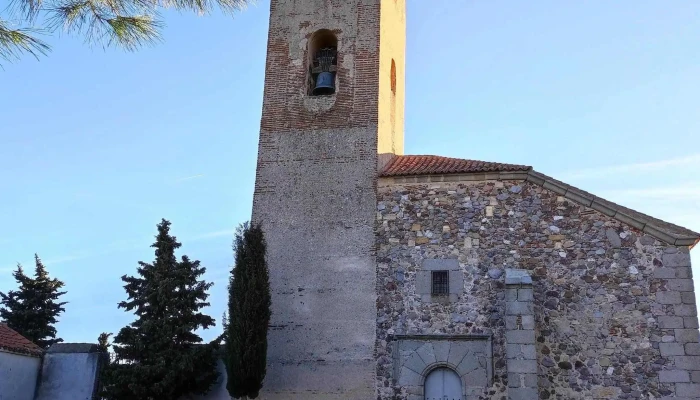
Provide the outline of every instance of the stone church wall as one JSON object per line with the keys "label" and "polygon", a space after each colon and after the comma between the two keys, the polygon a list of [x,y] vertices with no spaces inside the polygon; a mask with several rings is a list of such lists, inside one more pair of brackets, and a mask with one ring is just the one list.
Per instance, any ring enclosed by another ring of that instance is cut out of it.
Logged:
{"label": "stone church wall", "polygon": [[[671,247],[618,221],[559,196],[539,186],[523,181],[483,181],[398,185],[379,180],[377,216],[377,386],[380,399],[419,399],[420,395],[396,384],[397,338],[424,335],[492,335],[493,379],[480,398],[508,399],[508,386],[519,386],[507,368],[505,268],[527,269],[533,279],[537,372],[539,399],[696,399],[700,398],[700,345],[698,341],[698,322],[688,249]],[[421,275],[426,261],[436,259],[458,259],[463,281],[463,291],[454,301],[430,302],[421,293]]]}

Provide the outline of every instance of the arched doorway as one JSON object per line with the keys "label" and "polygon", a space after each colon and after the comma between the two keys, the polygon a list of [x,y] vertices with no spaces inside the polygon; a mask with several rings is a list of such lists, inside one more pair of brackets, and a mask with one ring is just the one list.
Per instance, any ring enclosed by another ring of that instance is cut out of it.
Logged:
{"label": "arched doorway", "polygon": [[440,367],[431,371],[425,380],[424,393],[425,391],[425,400],[462,400],[462,384],[460,378],[456,372],[449,368]]}

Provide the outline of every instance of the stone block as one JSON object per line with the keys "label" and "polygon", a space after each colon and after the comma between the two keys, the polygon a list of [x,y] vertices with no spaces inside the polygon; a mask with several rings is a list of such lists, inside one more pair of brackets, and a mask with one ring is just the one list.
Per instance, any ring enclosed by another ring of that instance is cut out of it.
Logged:
{"label": "stone block", "polygon": [[434,353],[436,358],[436,362],[447,362],[449,354],[450,342],[444,341],[433,342]]}
{"label": "stone block", "polygon": [[675,329],[675,338],[678,343],[696,343],[700,341],[700,335],[698,329]]}
{"label": "stone block", "polygon": [[456,270],[452,271],[449,271],[449,294],[455,294],[460,295],[464,293],[464,273],[460,270]]}
{"label": "stone block", "polygon": [[682,317],[668,316],[658,316],[658,326],[663,329],[670,329],[679,328],[679,329],[684,327],[684,322]]}
{"label": "stone block", "polygon": [[534,331],[528,330],[519,330],[515,331],[506,331],[506,342],[509,344],[535,344],[535,336]]}
{"label": "stone block", "polygon": [[523,359],[535,360],[537,359],[536,348],[537,347],[533,344],[529,345],[527,344],[523,344],[525,345],[521,345],[521,352],[523,355]]}
{"label": "stone block", "polygon": [[697,317],[684,317],[684,327],[687,329],[698,329],[700,326],[699,322]]}
{"label": "stone block", "polygon": [[434,271],[447,270],[447,271],[460,269],[459,265],[459,261],[456,259],[424,259],[422,265],[422,269],[428,271]]}
{"label": "stone block", "polygon": [[534,313],[533,302],[523,302],[518,301],[514,302],[506,302],[506,315],[531,315]]}
{"label": "stone block", "polygon": [[510,373],[532,373],[537,374],[537,362],[534,360],[526,360],[508,359],[507,362],[507,371]]}
{"label": "stone block", "polygon": [[661,356],[665,357],[674,356],[681,356],[686,354],[685,352],[684,345],[680,343],[659,343],[659,347]]}
{"label": "stone block", "polygon": [[524,378],[525,387],[533,388],[537,388],[538,384],[538,378],[537,374],[523,374]]}
{"label": "stone block", "polygon": [[687,304],[696,304],[696,297],[694,292],[690,291],[689,292],[685,292],[681,293],[681,297],[682,303]]}
{"label": "stone block", "polygon": [[621,393],[621,389],[617,387],[609,387],[599,386],[593,388],[594,400],[611,399],[618,399]]}
{"label": "stone block", "polygon": [[692,279],[668,279],[666,285],[667,289],[672,291],[687,292],[693,292],[693,283]]}
{"label": "stone block", "polygon": [[699,400],[695,397],[692,398],[688,397],[679,397],[674,395],[672,396],[665,396],[660,398],[659,400]]}
{"label": "stone block", "polygon": [[532,302],[534,298],[533,295],[533,289],[531,288],[521,288],[519,289],[518,290],[518,301],[525,302]]}
{"label": "stone block", "polygon": [[685,346],[685,354],[691,356],[700,356],[700,343],[687,343]]}
{"label": "stone block", "polygon": [[692,371],[691,374],[691,381],[694,383],[700,383],[700,371]]}
{"label": "stone block", "polygon": [[425,369],[426,369],[427,365],[425,361],[415,352],[403,365],[403,367],[407,368],[417,373],[422,374]]}
{"label": "stone block", "polygon": [[622,244],[621,239],[618,233],[613,229],[609,228],[606,232],[606,236],[611,245],[615,248],[620,248]]}
{"label": "stone block", "polygon": [[459,375],[462,376],[481,367],[477,358],[473,355],[469,355],[465,357],[457,367],[456,370]]}
{"label": "stone block", "polygon": [[676,278],[676,270],[673,268],[665,268],[659,267],[661,268],[656,268],[653,273],[653,277],[655,278],[664,279],[671,279]]}
{"label": "stone block", "polygon": [[509,388],[508,391],[508,400],[538,400],[538,393],[536,388]]}
{"label": "stone block", "polygon": [[524,387],[533,388],[537,388],[538,380],[537,374],[515,373],[508,373],[508,388],[517,388]]}
{"label": "stone block", "polygon": [[473,351],[475,346],[475,342],[465,341],[453,341],[450,345],[448,357],[448,363],[455,366],[459,365],[464,358],[466,356]]}
{"label": "stone block", "polygon": [[685,370],[690,371],[696,371],[700,370],[700,356],[675,356],[674,361],[677,369]]}
{"label": "stone block", "polygon": [[422,270],[421,271],[417,271],[416,276],[416,293],[421,295],[430,294],[431,292],[431,272]]}
{"label": "stone block", "polygon": [[508,373],[508,386],[509,388],[513,388],[522,387],[520,378],[522,374],[516,373]]}
{"label": "stone block", "polygon": [[399,379],[398,384],[402,386],[420,386],[423,382],[423,376],[405,367],[402,366]]}
{"label": "stone block", "polygon": [[535,329],[535,325],[534,316],[532,315],[523,315],[521,321],[523,329],[528,330],[533,330]]}
{"label": "stone block", "polygon": [[506,269],[506,276],[505,281],[506,285],[532,285],[532,280],[530,275],[527,270],[513,269]]}
{"label": "stone block", "polygon": [[674,305],[674,312],[676,316],[697,316],[697,309],[696,305],[692,304],[678,304]]}
{"label": "stone block", "polygon": [[426,343],[426,344],[417,349],[416,352],[427,365],[433,364],[437,362],[434,352],[432,343]]}
{"label": "stone block", "polygon": [[509,359],[514,359],[521,355],[521,345],[517,344],[507,344],[506,347],[506,357]]}
{"label": "stone block", "polygon": [[518,299],[518,289],[515,287],[510,287],[505,289],[505,298],[507,302],[513,301],[517,301]]}
{"label": "stone block", "polygon": [[488,383],[487,372],[485,368],[478,368],[468,373],[463,377],[464,381],[468,382],[469,386],[473,386],[486,387]]}
{"label": "stone block", "polygon": [[664,267],[687,267],[691,266],[691,262],[689,253],[675,253],[671,254],[664,254],[662,260]]}
{"label": "stone block", "polygon": [[508,330],[514,330],[518,329],[517,320],[518,320],[518,316],[511,315],[509,316],[505,316],[505,322],[507,331]]}
{"label": "stone block", "polygon": [[686,397],[697,399],[700,395],[700,384],[688,383],[677,383],[676,386],[676,395]]}
{"label": "stone block", "polygon": [[656,302],[660,304],[682,304],[680,293],[673,291],[662,291],[656,293]]}
{"label": "stone block", "polygon": [[691,279],[693,278],[692,269],[691,267],[679,267],[675,269],[676,271],[676,278],[687,279]]}
{"label": "stone block", "polygon": [[664,383],[680,383],[678,382],[689,383],[690,381],[690,375],[688,371],[680,370],[663,370],[659,372],[659,382]]}

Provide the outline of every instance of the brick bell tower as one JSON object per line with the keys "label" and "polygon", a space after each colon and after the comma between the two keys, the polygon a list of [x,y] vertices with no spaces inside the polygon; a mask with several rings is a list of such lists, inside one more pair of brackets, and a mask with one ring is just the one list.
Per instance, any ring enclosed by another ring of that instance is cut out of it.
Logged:
{"label": "brick bell tower", "polygon": [[267,375],[261,399],[375,399],[376,262],[375,255],[376,184],[378,169],[393,154],[403,154],[405,38],[405,0],[271,0],[271,8],[263,105],[252,221],[262,224],[267,236],[273,312],[269,338]]}

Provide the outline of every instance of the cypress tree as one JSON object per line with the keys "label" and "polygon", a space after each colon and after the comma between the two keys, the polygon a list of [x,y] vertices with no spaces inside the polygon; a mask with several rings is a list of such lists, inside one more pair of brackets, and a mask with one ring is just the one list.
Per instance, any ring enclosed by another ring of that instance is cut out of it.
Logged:
{"label": "cypress tree", "polygon": [[261,226],[244,223],[237,231],[234,244],[235,262],[229,284],[228,320],[225,333],[226,345],[226,364],[228,379],[227,389],[234,398],[248,397],[253,399],[257,398],[266,374],[267,332],[271,313],[270,309],[271,301],[268,267],[266,261],[266,243]]}
{"label": "cypress tree", "polygon": [[58,301],[59,297],[67,293],[60,290],[65,283],[55,278],[50,278],[46,269],[38,255],[35,254],[35,272],[33,278],[26,275],[20,264],[12,274],[18,284],[18,290],[5,293],[0,292],[0,317],[13,329],[42,348],[47,348],[56,343],[63,342],[61,338],[56,338],[57,332],[54,326],[58,321],[58,316],[65,311],[63,306],[68,303]]}
{"label": "cypress tree", "polygon": [[151,263],[139,262],[138,276],[122,276],[129,299],[119,303],[119,308],[134,312],[137,318],[133,323],[121,329],[114,339],[112,347],[117,361],[109,365],[104,375],[104,396],[109,399],[150,400],[177,400],[187,394],[205,394],[217,378],[216,365],[217,356],[214,344],[202,344],[202,338],[195,334],[195,329],[212,327],[215,323],[211,317],[199,311],[209,305],[207,291],[213,284],[198,279],[206,272],[198,261],[194,261],[183,255],[179,262],[174,253],[181,245],[169,232],[170,222],[163,219],[159,225],[156,241],[152,246],[155,250],[155,260]]}

